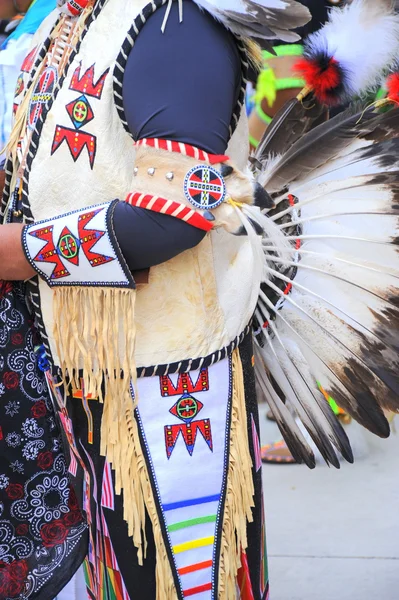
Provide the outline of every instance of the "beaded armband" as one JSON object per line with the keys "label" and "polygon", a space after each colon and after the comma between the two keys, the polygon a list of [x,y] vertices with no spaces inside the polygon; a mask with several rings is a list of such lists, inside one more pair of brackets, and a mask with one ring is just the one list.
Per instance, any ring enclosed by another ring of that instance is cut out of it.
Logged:
{"label": "beaded armband", "polygon": [[198,228],[209,231],[213,228],[222,226],[232,232],[241,226],[230,203],[234,202],[253,204],[254,189],[251,180],[232,165],[227,156],[210,154],[188,144],[154,138],[145,138],[135,143],[137,148],[133,187],[136,191],[127,196],[126,201],[135,206],[169,215],[182,220]]}
{"label": "beaded armband", "polygon": [[22,237],[23,247],[28,260],[41,277],[52,287],[61,286],[89,286],[135,288],[134,281],[121,253],[112,226],[112,216],[115,204],[119,201],[115,201],[78,210],[24,227]]}

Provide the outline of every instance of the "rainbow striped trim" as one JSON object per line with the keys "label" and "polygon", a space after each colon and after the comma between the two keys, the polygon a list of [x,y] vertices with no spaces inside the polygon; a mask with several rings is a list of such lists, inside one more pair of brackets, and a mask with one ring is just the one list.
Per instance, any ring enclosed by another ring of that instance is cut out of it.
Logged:
{"label": "rainbow striped trim", "polygon": [[168,529],[170,532],[179,530],[185,528],[206,523],[216,522],[217,518],[216,514],[212,515],[199,517],[178,522],[169,526]]}
{"label": "rainbow striped trim", "polygon": [[178,218],[191,225],[207,232],[211,230],[213,226],[213,223],[205,219],[202,215],[180,203],[157,196],[137,192],[128,194],[125,200],[130,205],[168,215]]}
{"label": "rainbow striped trim", "polygon": [[[214,502],[220,500],[220,494],[194,498],[163,505],[163,510],[166,512],[191,506],[202,505]],[[171,532],[193,527],[206,523],[216,523],[217,519],[217,514],[210,514],[180,521],[168,525],[168,531]],[[199,538],[182,543],[173,546],[172,549],[175,554],[179,554],[194,549],[213,545],[215,541],[215,535]],[[187,565],[178,569],[178,573],[180,577],[203,570],[212,569],[213,565],[213,560],[205,560],[203,561]],[[196,586],[188,588],[183,588],[183,598],[194,596],[212,590],[212,582],[208,581]]]}
{"label": "rainbow striped trim", "polygon": [[213,545],[215,540],[215,536],[208,536],[210,537],[201,538],[178,544],[172,547],[175,554],[187,551],[193,549]]}
{"label": "rainbow striped trim", "polygon": [[135,142],[135,147],[145,146],[185,155],[200,161],[211,164],[215,164],[227,161],[229,157],[225,155],[216,155],[208,153],[194,146],[180,142],[155,138],[144,138]]}

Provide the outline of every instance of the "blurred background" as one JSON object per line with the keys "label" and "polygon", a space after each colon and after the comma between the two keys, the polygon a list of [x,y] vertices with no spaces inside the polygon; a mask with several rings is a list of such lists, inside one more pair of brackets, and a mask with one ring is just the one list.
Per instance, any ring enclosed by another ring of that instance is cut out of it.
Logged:
{"label": "blurred background", "polygon": [[[353,423],[347,428],[356,455],[354,466],[342,461],[340,470],[329,468],[320,461],[314,470],[295,464],[263,464],[263,470],[271,598],[277,600],[399,600],[399,434],[394,432],[388,440],[381,440]],[[260,405],[260,416],[262,444],[279,437],[277,426],[266,418],[267,405]],[[396,417],[396,431],[399,424]]]}

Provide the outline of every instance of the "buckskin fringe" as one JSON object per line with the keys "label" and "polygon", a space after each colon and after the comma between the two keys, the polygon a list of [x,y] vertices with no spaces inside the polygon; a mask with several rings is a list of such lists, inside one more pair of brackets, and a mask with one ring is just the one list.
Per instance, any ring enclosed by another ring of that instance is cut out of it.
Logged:
{"label": "buckskin fringe", "polygon": [[136,383],[136,368],[134,355],[136,330],[134,322],[136,291],[114,288],[70,286],[55,288],[53,295],[55,320],[54,335],[60,367],[65,383],[71,385],[73,390],[80,389],[83,384],[86,397],[98,398],[104,405],[101,426],[101,454],[107,457],[115,472],[116,491],[119,495],[124,490],[124,510],[130,533],[140,555],[144,541],[144,529],[145,513],[135,456],[135,445],[130,443],[135,434],[131,432],[134,419],[134,405],[130,387]]}
{"label": "buckskin fringe", "polygon": [[[145,525],[146,509],[151,522],[156,550],[156,600],[177,600],[177,595],[169,559],[162,531],[156,504],[144,454],[142,448],[137,422],[131,409],[133,405],[132,398],[130,398],[130,403],[126,410],[125,419],[120,419],[119,436],[119,443],[103,449],[105,454],[114,465],[121,465],[121,477],[120,486],[123,490],[123,496],[124,518],[128,525],[128,533],[133,538],[133,542],[138,551],[138,558],[139,564],[143,564],[146,552]],[[102,440],[107,433],[107,427],[108,419],[103,415],[102,425],[103,429]],[[110,402],[105,401],[105,408],[110,406]],[[116,488],[116,492],[120,494],[120,489]]]}
{"label": "buckskin fringe", "polygon": [[170,564],[164,540],[134,412],[137,402],[133,401],[136,378],[136,367],[134,357],[136,327],[134,319],[136,291],[111,288],[76,287],[60,287],[54,290],[54,306],[55,322],[54,333],[61,370],[65,381],[77,389],[81,387],[80,377],[83,371],[84,393],[104,403],[101,425],[101,454],[107,458],[115,473],[115,492],[120,495],[123,489],[123,502],[124,518],[128,527],[128,533],[137,549],[139,565],[143,563],[146,551],[145,523],[147,510],[152,524],[157,554],[156,568],[157,590],[157,600],[178,600]]}
{"label": "buckskin fringe", "polygon": [[241,552],[247,548],[247,523],[253,521],[252,509],[254,505],[254,488],[252,472],[252,461],[249,449],[249,445],[242,365],[238,348],[232,353],[233,382],[229,461],[227,480],[227,489],[224,510],[221,545],[220,555],[218,600],[230,600],[236,597],[236,590],[237,572],[241,565]]}

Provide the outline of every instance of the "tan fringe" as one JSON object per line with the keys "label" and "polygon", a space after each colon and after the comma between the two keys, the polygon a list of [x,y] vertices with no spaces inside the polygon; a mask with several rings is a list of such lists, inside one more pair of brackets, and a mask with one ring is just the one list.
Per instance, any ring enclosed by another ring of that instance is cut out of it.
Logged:
{"label": "tan fringe", "polygon": [[218,600],[233,600],[236,596],[236,582],[237,572],[241,565],[241,552],[247,548],[247,523],[253,521],[252,510],[254,503],[254,489],[252,471],[252,461],[249,446],[242,366],[238,348],[232,354],[233,386],[229,465],[227,479],[227,491],[224,512],[220,555]]}
{"label": "tan fringe", "polygon": [[[38,66],[29,87],[16,111],[12,130],[6,146],[0,150],[0,154],[6,154],[12,161],[13,172],[10,186],[10,190],[14,189],[18,175],[19,162],[18,158],[17,149],[20,140],[23,139],[26,133],[30,102],[38,82],[48,59],[48,51],[42,61]],[[84,29],[87,19],[93,10],[93,5],[89,3],[79,17],[72,31],[72,37],[63,54],[63,58],[60,64],[57,68],[58,72],[58,80],[60,80],[70,56]],[[50,35],[52,43],[57,43],[58,37],[62,31],[66,17],[64,16],[54,28]],[[6,208],[7,212],[11,203],[10,199]],[[50,45],[50,52],[52,49],[52,45]]]}
{"label": "tan fringe", "polygon": [[[172,572],[166,546],[165,545],[156,505],[144,455],[141,448],[138,432],[138,427],[135,419],[130,425],[130,439],[133,440],[135,451],[135,462],[137,466],[138,475],[141,486],[141,491],[149,517],[151,521],[156,550],[156,600],[178,600]],[[124,504],[126,508],[126,500],[124,495]]]}
{"label": "tan fringe", "polygon": [[[134,358],[135,336],[136,332],[134,319],[136,294],[134,290],[93,287],[78,287],[59,287],[54,290],[54,310],[55,320],[54,333],[60,365],[64,378],[75,389],[80,388],[79,369],[82,369],[86,395],[91,394],[104,403],[101,427],[101,454],[107,457],[115,472],[115,490],[118,495],[123,491],[124,518],[128,526],[128,533],[137,549],[139,564],[143,563],[146,551],[145,520],[147,510],[152,524],[157,556],[156,562],[157,600],[178,600],[169,560],[163,537],[144,454],[142,450],[137,422],[133,415],[136,403],[132,400],[130,381],[136,390],[136,367]],[[103,381],[105,388],[104,396],[101,389]]]}
{"label": "tan fringe", "polygon": [[[124,490],[125,517],[135,544],[141,553],[143,541],[141,532],[144,528],[144,502],[141,493],[134,451],[135,447],[130,442],[132,428],[134,408],[130,385],[136,381],[136,368],[134,356],[135,340],[135,291],[115,288],[67,286],[56,288],[53,293],[54,303],[54,336],[61,370],[65,381],[71,384],[74,390],[81,388],[79,380],[79,370],[83,371],[85,394],[99,399],[104,405],[101,427],[101,453],[106,456],[115,471],[117,494]],[[104,383],[104,396],[102,387]]]}

